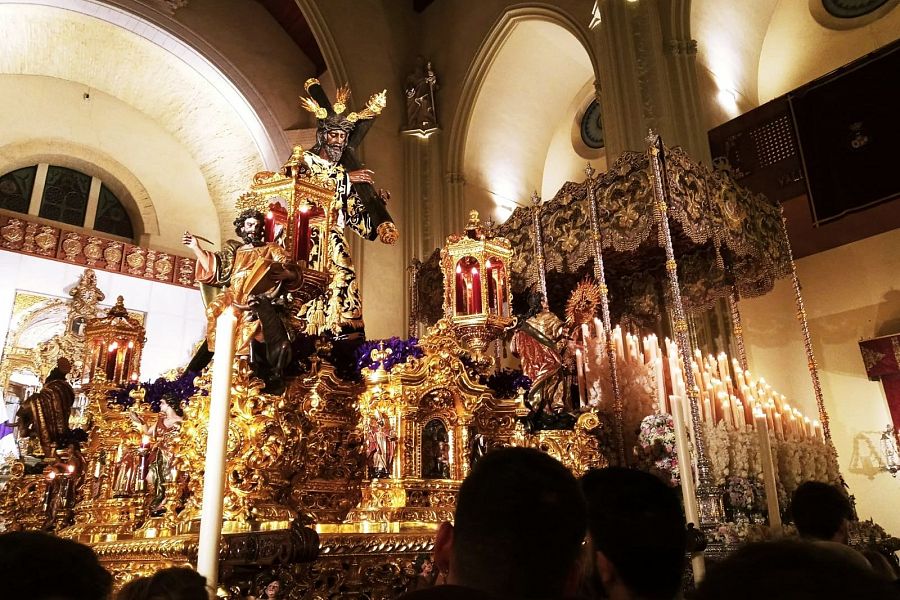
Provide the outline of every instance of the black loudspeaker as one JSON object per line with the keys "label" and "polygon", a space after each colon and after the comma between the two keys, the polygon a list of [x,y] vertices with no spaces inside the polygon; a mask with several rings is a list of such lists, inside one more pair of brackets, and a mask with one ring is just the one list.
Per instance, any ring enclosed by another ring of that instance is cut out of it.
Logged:
{"label": "black loudspeaker", "polygon": [[814,223],[821,224],[838,218],[843,215],[900,196],[900,60],[900,43],[896,42],[788,94],[788,100],[804,170]]}

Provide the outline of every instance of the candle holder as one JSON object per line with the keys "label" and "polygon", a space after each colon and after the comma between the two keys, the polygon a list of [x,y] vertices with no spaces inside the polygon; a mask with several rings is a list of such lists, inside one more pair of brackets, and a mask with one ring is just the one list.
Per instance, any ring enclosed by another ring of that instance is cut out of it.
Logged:
{"label": "candle holder", "polygon": [[478,212],[473,210],[464,233],[449,236],[441,254],[441,261],[444,277],[444,310],[454,332],[479,360],[490,342],[515,323],[515,318],[511,316],[512,298],[508,267],[513,252],[509,241],[501,237],[495,237],[480,223]]}
{"label": "candle holder", "polygon": [[85,359],[89,364],[84,365],[87,376],[85,387],[120,386],[139,379],[141,354],[146,339],[144,326],[138,319],[130,315],[124,304],[123,296],[118,296],[116,303],[104,317],[89,319],[85,327]]}

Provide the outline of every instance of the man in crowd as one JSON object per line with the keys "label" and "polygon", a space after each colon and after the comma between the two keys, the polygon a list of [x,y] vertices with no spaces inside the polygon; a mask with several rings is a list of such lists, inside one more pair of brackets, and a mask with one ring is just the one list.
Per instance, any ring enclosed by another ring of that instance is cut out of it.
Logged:
{"label": "man in crowd", "polygon": [[473,599],[550,599],[571,596],[576,591],[581,574],[580,553],[585,534],[586,520],[584,501],[575,478],[562,464],[546,454],[533,449],[507,448],[489,452],[479,460],[462,484],[458,497],[454,524],[445,523],[440,527],[435,544],[435,564],[439,572],[436,587],[407,594],[402,598],[409,600],[468,598]]}
{"label": "man in crowd", "polygon": [[593,550],[594,574],[591,583],[597,596],[618,600],[669,600],[676,597],[681,588],[686,552],[686,528],[679,501],[674,491],[655,476],[638,470],[619,468],[607,468],[588,472],[582,479],[582,487],[587,502],[589,530]]}
{"label": "man in crowd", "polygon": [[848,498],[844,492],[835,486],[823,482],[813,481],[806,481],[797,488],[792,496],[791,511],[798,532],[801,536],[825,549],[839,554],[846,559],[863,568],[870,568],[868,560],[859,552],[849,547],[849,522],[853,515],[852,507]]}
{"label": "man in crowd", "polygon": [[719,564],[710,565],[706,577],[693,596],[693,600],[755,600],[759,599],[774,600],[899,600],[900,596],[894,584],[878,576],[869,568],[860,566],[819,544],[793,540],[749,544],[743,547]]}
{"label": "man in crowd", "polygon": [[2,598],[38,600],[107,600],[112,586],[112,577],[100,564],[94,550],[84,545],[40,532],[11,532],[0,535],[0,580],[2,584]]}

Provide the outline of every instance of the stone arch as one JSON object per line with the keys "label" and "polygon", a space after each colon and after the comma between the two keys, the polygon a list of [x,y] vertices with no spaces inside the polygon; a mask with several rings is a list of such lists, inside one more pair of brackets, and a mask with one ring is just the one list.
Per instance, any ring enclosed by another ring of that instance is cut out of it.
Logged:
{"label": "stone arch", "polygon": [[[84,101],[113,99],[143,116],[162,134],[170,136],[190,158],[190,162],[179,156],[180,166],[191,164],[192,193],[160,193],[144,182],[154,202],[166,201],[167,207],[157,206],[158,211],[178,214],[172,203],[210,203],[209,210],[219,217],[211,221],[206,218],[203,234],[215,241],[230,230],[234,199],[244,192],[253,175],[261,170],[278,168],[290,151],[287,138],[270,108],[247,78],[210,44],[170,15],[136,0],[123,0],[119,6],[108,7],[89,0],[22,0],[13,6],[0,1],[4,36],[0,42],[0,74],[11,77],[36,76],[84,87]],[[150,240],[154,245],[175,250],[179,241],[163,231],[161,240]],[[34,39],[39,30],[43,36],[56,36],[64,48],[39,43]],[[154,162],[156,180],[163,181],[162,168]],[[209,122],[216,123],[216,135],[210,135]],[[125,69],[126,64],[143,65],[140,69]],[[91,48],[91,53],[80,53],[79,48]],[[146,231],[154,229],[145,219]],[[59,56],[72,56],[70,60],[60,60]]]}
{"label": "stone arch", "polygon": [[335,82],[342,83],[350,83],[348,73],[344,65],[339,48],[315,0],[295,0],[312,32],[322,54],[328,71]]}
{"label": "stone arch", "polygon": [[[446,166],[450,212],[455,222],[448,224],[454,230],[459,229],[464,212],[462,204],[462,188],[466,178],[472,175],[465,170],[466,157],[470,138],[470,127],[476,112],[479,99],[485,85],[495,73],[494,65],[519,26],[530,23],[548,24],[560,29],[573,38],[585,53],[590,65],[591,76],[596,80],[598,75],[598,63],[587,30],[568,14],[551,5],[534,3],[515,5],[505,12],[495,23],[479,48],[467,71],[450,132]],[[571,93],[575,93],[583,87],[584,82],[580,80]],[[532,73],[527,76],[532,80],[541,77]],[[566,107],[571,98],[565,101]]]}
{"label": "stone arch", "polygon": [[96,149],[62,140],[44,139],[33,139],[25,142],[11,144],[0,148],[0,175],[20,168],[42,163],[74,169],[101,180],[120,201],[128,214],[134,227],[135,240],[140,242],[144,236],[159,234],[159,222],[155,207],[147,191],[141,182],[130,170],[108,154]]}

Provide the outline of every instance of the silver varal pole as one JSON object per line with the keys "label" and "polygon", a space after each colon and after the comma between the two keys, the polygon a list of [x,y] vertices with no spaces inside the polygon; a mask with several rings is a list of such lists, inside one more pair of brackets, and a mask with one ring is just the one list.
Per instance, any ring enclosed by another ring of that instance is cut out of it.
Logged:
{"label": "silver varal pole", "polygon": [[608,295],[602,251],[602,234],[599,222],[599,210],[593,184],[593,176],[595,171],[589,163],[585,169],[588,198],[590,209],[592,248],[594,257],[594,276],[599,286],[601,293],[601,306],[602,318],[605,336],[605,345],[610,371],[611,382],[614,396],[613,401],[616,442],[619,462],[622,467],[626,465],[624,441],[624,407],[619,384],[615,349],[613,344],[610,312]]}
{"label": "silver varal pole", "polygon": [[665,264],[675,317],[674,331],[684,375],[696,447],[697,467],[697,496],[700,509],[700,525],[704,528],[716,527],[723,519],[723,510],[721,492],[714,483],[711,470],[711,466],[702,429],[698,400],[698,390],[691,366],[691,350],[687,336],[688,326],[682,300],[667,213],[668,205],[668,185],[665,168],[665,148],[660,136],[651,131],[648,139],[649,145],[649,155],[655,198],[655,210],[659,231],[659,239],[665,249],[666,259]]}

